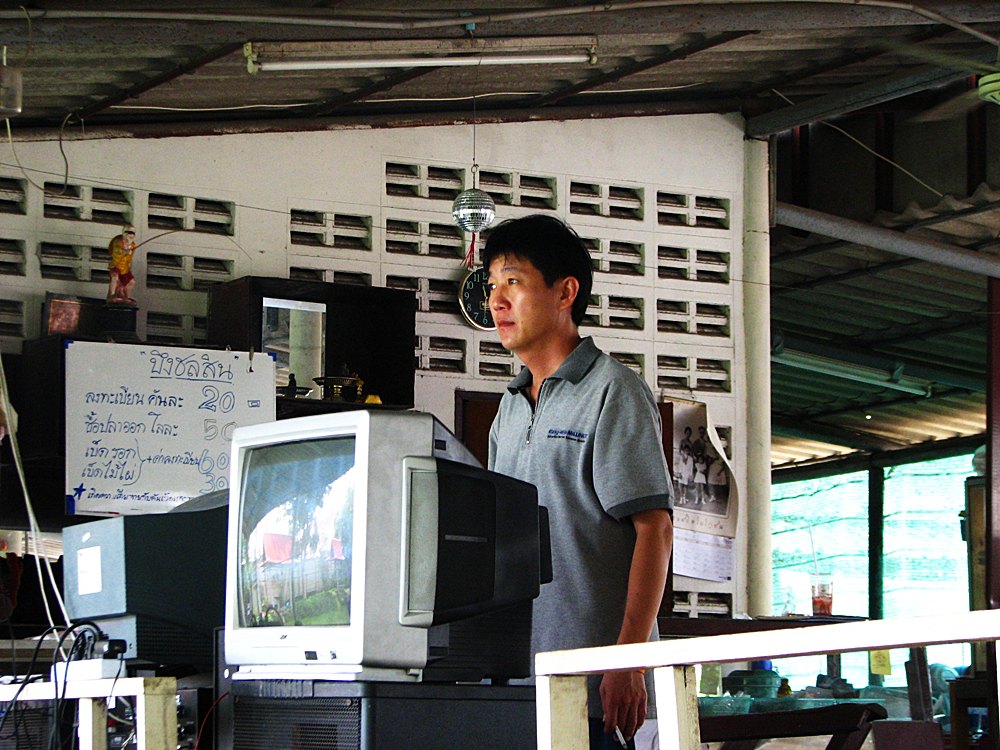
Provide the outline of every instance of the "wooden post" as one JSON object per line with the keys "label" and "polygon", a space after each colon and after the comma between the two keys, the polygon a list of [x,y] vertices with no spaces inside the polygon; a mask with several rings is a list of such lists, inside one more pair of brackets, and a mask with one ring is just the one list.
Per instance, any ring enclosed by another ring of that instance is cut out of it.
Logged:
{"label": "wooden post", "polygon": [[[176,692],[145,691],[135,696],[136,731],[137,737],[137,750],[156,750],[176,744],[177,737]],[[167,679],[173,681],[173,678],[147,678],[151,681],[158,679]]]}
{"label": "wooden post", "polygon": [[701,746],[698,716],[696,673],[693,666],[654,668],[654,683],[656,698],[659,743],[661,750],[699,750]]}
{"label": "wooden post", "polygon": [[[586,747],[586,674],[618,669],[653,668],[661,747],[665,750],[699,750],[700,744],[694,665],[779,658],[817,654],[921,647],[940,643],[995,642],[1000,636],[1000,609],[964,613],[831,624],[653,642],[538,653],[535,660],[539,749],[544,750],[575,750]],[[1000,698],[995,686],[988,693],[992,702]],[[995,645],[988,652],[996,659]]]}
{"label": "wooden post", "polygon": [[77,713],[78,719],[78,728],[77,732],[81,750],[105,750],[107,743],[107,711],[105,698],[83,698],[78,701]]}
{"label": "wooden post", "polygon": [[587,675],[570,675],[568,676],[539,676],[536,681],[537,750],[589,750],[589,731],[587,711]]}
{"label": "wooden post", "polygon": [[[987,391],[986,395],[987,437],[985,499],[986,605],[991,609],[1000,608],[1000,491],[995,490],[1000,480],[1000,348],[997,337],[1000,333],[1000,322],[996,313],[1000,310],[1000,279],[991,277],[987,281]],[[998,688],[996,650],[991,648],[987,650],[986,674],[992,685],[991,696],[996,696]],[[994,738],[1000,731],[1000,705],[991,698],[989,709],[989,733]]]}
{"label": "wooden post", "polygon": [[[134,678],[73,680],[61,685],[64,699],[78,701],[77,714],[79,725],[80,750],[105,750],[107,743],[107,713],[105,701],[107,697],[134,696],[137,750],[177,750],[176,681],[173,677]],[[53,697],[53,682],[44,681],[18,685],[0,686],[0,702],[13,701],[51,701]]]}
{"label": "wooden post", "polygon": [[907,681],[910,716],[911,720],[924,721],[933,721],[932,696],[926,651],[926,647],[915,647],[910,649],[910,658],[905,664]]}

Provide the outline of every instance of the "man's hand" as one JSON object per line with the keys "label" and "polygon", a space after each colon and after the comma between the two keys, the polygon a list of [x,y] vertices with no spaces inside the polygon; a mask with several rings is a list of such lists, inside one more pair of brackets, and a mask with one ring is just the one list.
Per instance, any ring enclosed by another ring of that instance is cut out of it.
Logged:
{"label": "man's hand", "polygon": [[[672,545],[673,530],[669,513],[663,509],[651,509],[638,512],[631,517],[636,533],[636,543],[630,569],[625,614],[617,643],[639,643],[648,640],[662,599]],[[604,715],[604,731],[612,734],[616,725],[626,738],[631,738],[645,720],[647,695],[643,673],[636,670],[608,672],[602,678],[600,693]]]}
{"label": "man's hand", "polygon": [[631,739],[640,726],[644,723],[646,716],[647,693],[643,674],[637,671],[615,671],[605,673],[600,684],[600,693],[604,715],[604,731],[609,734],[614,732],[615,727],[619,728],[626,739]]}

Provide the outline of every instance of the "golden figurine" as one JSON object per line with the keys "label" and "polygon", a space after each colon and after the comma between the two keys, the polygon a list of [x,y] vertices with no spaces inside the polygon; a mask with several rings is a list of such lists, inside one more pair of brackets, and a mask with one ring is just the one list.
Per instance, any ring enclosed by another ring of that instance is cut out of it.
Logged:
{"label": "golden figurine", "polygon": [[137,304],[131,295],[135,280],[131,270],[134,254],[137,246],[135,241],[136,231],[134,226],[128,225],[123,228],[122,233],[114,237],[109,244],[109,251],[111,258],[109,264],[109,286],[107,298],[108,303],[126,304],[132,306]]}

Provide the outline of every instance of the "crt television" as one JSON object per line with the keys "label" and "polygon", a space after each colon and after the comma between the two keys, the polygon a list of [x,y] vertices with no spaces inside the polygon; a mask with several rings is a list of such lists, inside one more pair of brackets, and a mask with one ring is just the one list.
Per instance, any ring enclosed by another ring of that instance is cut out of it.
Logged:
{"label": "crt television", "polygon": [[416,681],[505,680],[530,674],[530,610],[542,582],[551,579],[547,519],[533,485],[484,470],[470,453],[434,416],[414,411],[358,410],[264,423],[235,429],[232,442],[224,655],[235,679]]}

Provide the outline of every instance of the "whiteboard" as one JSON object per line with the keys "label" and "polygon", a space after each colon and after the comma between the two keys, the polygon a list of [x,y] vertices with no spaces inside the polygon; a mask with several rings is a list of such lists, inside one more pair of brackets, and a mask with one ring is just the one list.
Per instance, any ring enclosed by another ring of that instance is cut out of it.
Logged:
{"label": "whiteboard", "polygon": [[67,513],[106,515],[163,512],[191,498],[228,487],[231,436],[234,428],[275,419],[275,362],[269,355],[163,346],[69,341],[65,352],[66,432],[66,485]]}

